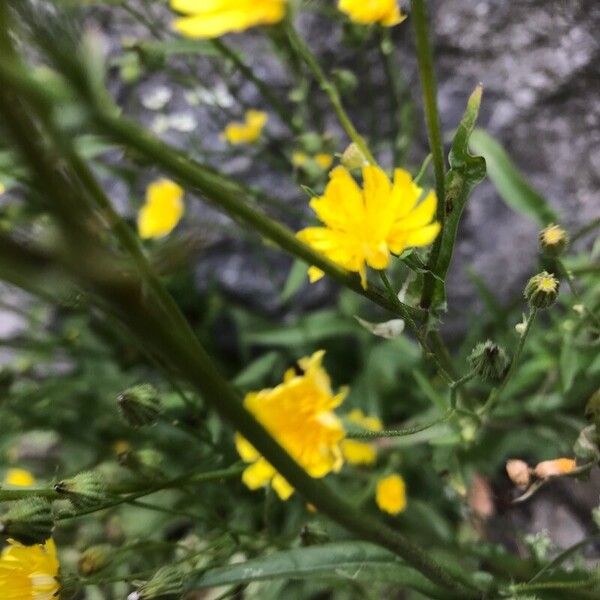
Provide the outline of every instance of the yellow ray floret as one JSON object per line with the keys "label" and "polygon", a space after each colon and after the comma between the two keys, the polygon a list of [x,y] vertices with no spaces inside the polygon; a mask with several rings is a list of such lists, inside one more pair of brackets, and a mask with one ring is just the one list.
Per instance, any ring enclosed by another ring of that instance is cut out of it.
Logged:
{"label": "yellow ray floret", "polygon": [[248,110],[245,115],[245,122],[233,122],[227,125],[221,135],[222,139],[233,145],[247,144],[256,142],[260,137],[268,119],[267,113],[255,110]]}
{"label": "yellow ray floret", "polygon": [[[361,441],[353,439],[343,439],[341,447],[345,461],[351,464],[368,466],[375,463],[377,456],[376,447],[371,443]],[[365,416],[362,410],[358,409],[354,409],[345,417],[352,423],[357,425],[366,430],[375,432],[381,431],[383,427],[379,418],[372,416]]]}
{"label": "yellow ray floret", "polygon": [[32,473],[27,470],[18,468],[10,468],[6,473],[4,479],[4,484],[9,486],[18,487],[29,487],[34,485],[36,481]]}
{"label": "yellow ray floret", "polygon": [[[433,221],[437,205],[436,195],[432,190],[419,202],[424,190],[414,183],[409,173],[401,169],[395,169],[393,184],[382,169],[369,164],[363,168],[363,188],[361,189],[347,169],[341,166],[336,167],[330,174],[330,179],[323,196],[311,199],[310,205],[324,226],[307,228],[297,233],[298,238],[343,267],[360,274],[362,285],[366,288],[366,266],[380,270],[386,268],[390,261],[390,254],[400,254],[407,248],[424,246],[433,242],[440,230],[440,223]],[[308,273],[312,282],[323,277],[323,272],[311,266]]]}
{"label": "yellow ray floret", "polygon": [[150,184],[146,191],[146,202],[139,212],[138,217],[138,230],[140,237],[144,239],[153,238],[160,238],[169,234],[176,226],[184,213],[183,194],[183,189],[171,180],[161,179]]}
{"label": "yellow ray floret", "polygon": [[[293,368],[286,372],[283,382],[276,387],[246,394],[244,405],[290,455],[314,478],[321,478],[331,472],[338,472],[343,462],[340,443],[344,437],[344,430],[340,420],[332,411],[341,404],[347,394],[347,389],[342,389],[335,395],[332,390],[329,376],[321,365],[324,351],[320,351],[302,359],[298,363],[303,373],[298,375]],[[286,500],[293,492],[293,488],[258,452],[243,436],[236,434],[236,448],[243,461],[250,464],[243,473],[242,480],[249,489],[257,489],[270,484],[282,500]]]}
{"label": "yellow ray floret", "polygon": [[279,22],[284,18],[287,0],[170,0],[171,8],[185,16],[175,20],[173,26],[178,32],[187,37],[194,38],[215,38],[230,32],[239,32],[258,25],[271,25]]}
{"label": "yellow ray floret", "polygon": [[383,511],[393,515],[397,514],[405,510],[406,506],[406,488],[404,480],[399,474],[392,474],[381,479],[377,482],[376,491],[376,502],[379,508]]}
{"label": "yellow ray floret", "polygon": [[5,600],[54,600],[58,597],[59,585],[57,578],[59,567],[55,544],[51,538],[42,545],[25,546],[13,540],[9,540],[9,545],[5,547],[0,558],[0,599]]}
{"label": "yellow ray floret", "polygon": [[377,23],[384,26],[390,27],[398,24],[406,19],[406,15],[401,13],[397,0],[339,0],[338,6],[340,11],[346,14],[352,21],[362,25],[367,25]]}

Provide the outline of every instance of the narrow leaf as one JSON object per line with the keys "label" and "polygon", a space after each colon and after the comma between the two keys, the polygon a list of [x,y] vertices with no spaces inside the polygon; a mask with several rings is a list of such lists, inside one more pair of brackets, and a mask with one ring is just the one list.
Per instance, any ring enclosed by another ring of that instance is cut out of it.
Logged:
{"label": "narrow leaf", "polygon": [[376,336],[388,339],[392,339],[397,337],[404,331],[405,323],[403,319],[395,319],[379,323],[375,323],[367,321],[355,315],[355,318],[359,324]]}

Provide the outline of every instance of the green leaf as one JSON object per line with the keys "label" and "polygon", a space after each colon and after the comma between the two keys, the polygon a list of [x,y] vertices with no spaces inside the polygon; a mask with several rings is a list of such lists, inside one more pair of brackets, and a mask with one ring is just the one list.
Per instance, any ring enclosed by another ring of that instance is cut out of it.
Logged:
{"label": "green leaf", "polygon": [[232,382],[235,386],[242,388],[248,388],[257,385],[262,384],[267,376],[274,371],[279,359],[279,354],[276,352],[270,352],[263,355],[251,363],[239,373],[235,377]]}
{"label": "green leaf", "polygon": [[286,302],[292,298],[299,290],[307,279],[307,267],[304,261],[297,259],[293,263],[288,275],[285,285],[279,299],[283,302]]}
{"label": "green leaf", "polygon": [[512,161],[501,144],[486,132],[477,128],[472,134],[470,140],[470,146],[477,152],[484,156],[487,164],[488,172],[490,178],[504,202],[513,210],[531,219],[542,227],[552,222],[558,222],[559,218],[557,214],[548,204],[544,197],[531,186]]}
{"label": "green leaf", "polygon": [[[446,176],[445,189],[446,219],[443,230],[440,252],[435,268],[436,274],[444,281],[451,262],[461,216],[469,196],[474,187],[484,179],[486,174],[486,163],[484,158],[480,156],[473,156],[468,152],[469,140],[478,115],[482,94],[482,86],[477,86],[468,100],[467,107],[455,134],[449,154],[449,160],[450,168]],[[435,305],[443,305],[446,299],[445,284],[436,283]]]}
{"label": "green leaf", "polygon": [[279,552],[263,557],[193,575],[185,586],[189,590],[227,585],[232,585],[277,578],[296,579],[316,578],[361,580],[366,582],[379,581],[394,583],[417,590],[431,598],[444,598],[448,595],[429,582],[425,577],[405,565],[402,561],[386,550],[367,542],[340,542],[294,549]]}

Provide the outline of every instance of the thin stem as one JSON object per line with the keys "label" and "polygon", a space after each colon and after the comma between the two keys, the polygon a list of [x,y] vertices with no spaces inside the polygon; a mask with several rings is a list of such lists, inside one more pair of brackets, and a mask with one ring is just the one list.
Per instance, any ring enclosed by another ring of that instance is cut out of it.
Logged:
{"label": "thin stem", "polygon": [[503,391],[515,372],[521,354],[526,340],[532,325],[538,312],[538,308],[532,307],[525,326],[525,329],[521,335],[511,363],[507,372],[499,386],[492,391],[485,404],[479,409],[478,414],[481,417],[492,411],[498,402]]}
{"label": "thin stem", "polygon": [[575,232],[571,238],[571,243],[573,243],[584,237],[596,229],[600,227],[600,216],[579,229],[577,232]]}
{"label": "thin stem", "polygon": [[245,78],[254,84],[257,89],[278,115],[283,124],[287,126],[294,134],[298,135],[302,133],[302,129],[294,124],[294,119],[290,119],[289,111],[273,93],[269,86],[255,74],[253,70],[243,61],[237,52],[232,49],[224,42],[220,39],[215,39],[210,42],[216,50],[225,58],[231,61]]}
{"label": "thin stem", "polygon": [[[412,0],[412,20],[414,32],[419,72],[424,104],[425,115],[430,149],[433,157],[435,180],[435,187],[438,200],[436,218],[442,225],[442,233],[436,239],[429,256],[428,265],[429,269],[434,273],[441,248],[444,224],[446,216],[445,193],[445,173],[446,169],[441,125],[437,101],[437,87],[434,68],[433,50],[425,0]],[[431,273],[425,273],[421,306],[428,309],[433,299],[433,294],[435,287],[435,279]]]}
{"label": "thin stem", "polygon": [[359,148],[370,164],[377,164],[375,159],[364,140],[357,131],[348,115],[343,107],[339,91],[335,85],[326,75],[314,55],[296,31],[292,23],[287,23],[286,30],[291,47],[299,57],[307,66],[319,84],[322,90],[328,97],[341,125],[349,137]]}
{"label": "thin stem", "polygon": [[450,409],[442,416],[428,422],[410,427],[393,430],[371,431],[348,431],[345,438],[352,439],[371,439],[406,436],[412,435],[424,431],[437,425],[445,422],[451,418],[455,413],[455,409]]}
{"label": "thin stem", "polygon": [[582,300],[575,281],[572,274],[561,259],[557,259],[557,263],[562,274],[566,279],[573,296],[577,301],[577,302],[583,306],[584,311],[595,324],[600,328],[600,318],[596,316],[592,310],[590,310]]}

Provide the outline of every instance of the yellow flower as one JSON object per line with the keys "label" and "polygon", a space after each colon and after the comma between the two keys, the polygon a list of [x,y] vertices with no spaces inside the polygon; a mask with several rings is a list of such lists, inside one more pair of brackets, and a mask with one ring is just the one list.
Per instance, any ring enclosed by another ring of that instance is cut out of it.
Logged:
{"label": "yellow flower", "polygon": [[[344,436],[343,425],[332,410],[342,403],[348,391],[343,387],[336,395],[332,392],[330,378],[322,366],[324,351],[317,351],[312,356],[300,359],[298,363],[303,373],[298,375],[293,368],[286,372],[282,383],[274,388],[248,393],[244,400],[244,405],[290,455],[314,478],[321,478],[331,472],[339,472],[343,461],[339,445]],[[270,484],[282,500],[286,500],[293,492],[293,488],[256,450],[245,438],[236,433],[235,443],[239,454],[244,462],[251,463],[244,471],[242,480],[246,486],[253,490]]]}
{"label": "yellow flower", "polygon": [[399,24],[406,19],[406,15],[402,14],[398,5],[397,0],[339,0],[338,6],[340,11],[344,12],[353,21],[362,25],[366,25],[376,23],[389,27]]}
{"label": "yellow flower", "polygon": [[381,510],[390,514],[395,515],[405,510],[406,506],[406,487],[403,478],[397,474],[392,474],[377,481],[376,492],[376,503]]}
{"label": "yellow flower", "polygon": [[324,171],[328,169],[332,165],[333,161],[333,155],[326,153],[320,153],[314,156],[314,160]]}
{"label": "yellow flower", "polygon": [[270,25],[280,22],[285,16],[286,0],[171,0],[170,4],[172,9],[185,15],[187,15],[174,21],[174,28],[184,36],[194,38],[215,38],[230,32],[239,32],[258,25]]}
{"label": "yellow flower", "polygon": [[182,199],[184,193],[182,188],[171,180],[161,179],[150,184],[146,192],[146,202],[139,212],[138,217],[138,230],[140,237],[144,239],[153,238],[160,238],[166,236],[176,227],[184,212],[184,205]]}
{"label": "yellow flower", "polygon": [[297,167],[301,167],[306,164],[306,163],[309,159],[308,155],[303,152],[297,151],[292,154],[292,156],[291,160],[293,165]]}
{"label": "yellow flower", "polygon": [[6,190],[6,186],[0,181],[0,195],[4,194]]}
{"label": "yellow flower", "polygon": [[16,468],[10,468],[6,473],[4,479],[4,484],[7,485],[17,487],[27,487],[35,485],[35,478],[32,473],[24,469]]}
{"label": "yellow flower", "polygon": [[59,586],[57,578],[59,567],[55,544],[51,538],[43,545],[25,546],[13,540],[9,540],[9,544],[2,552],[0,559],[0,599],[5,600],[55,600],[58,596]]}
{"label": "yellow flower", "polygon": [[[373,444],[351,439],[344,439],[341,444],[342,453],[346,461],[351,464],[358,465],[371,465],[375,463],[377,455],[376,449]],[[354,409],[346,417],[349,421],[367,430],[376,432],[382,430],[382,423],[377,417],[367,416],[359,409]]]}
{"label": "yellow flower", "polygon": [[245,115],[245,122],[233,122],[227,125],[221,136],[226,141],[233,145],[247,144],[256,142],[260,137],[264,127],[268,119],[267,113],[255,110],[248,110]]}
{"label": "yellow flower", "polygon": [[301,168],[307,165],[308,161],[312,160],[322,171],[328,170],[331,166],[333,162],[333,155],[326,153],[319,153],[313,156],[312,158],[303,152],[297,151],[292,154],[292,164],[297,167]]}
{"label": "yellow flower", "polygon": [[[297,234],[298,238],[346,269],[360,273],[362,285],[366,288],[366,265],[376,269],[385,269],[390,261],[390,253],[400,254],[407,248],[428,245],[435,239],[440,230],[440,223],[432,222],[437,204],[436,194],[431,190],[419,204],[418,202],[424,190],[414,183],[409,173],[396,168],[393,185],[382,169],[376,166],[369,165],[362,168],[364,185],[362,190],[345,167],[337,166],[330,174],[330,179],[323,196],[311,199],[310,205],[325,227],[308,227]],[[318,281],[324,273],[312,266],[308,271],[311,282]]]}

